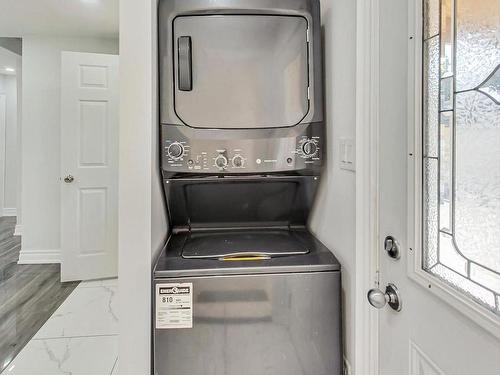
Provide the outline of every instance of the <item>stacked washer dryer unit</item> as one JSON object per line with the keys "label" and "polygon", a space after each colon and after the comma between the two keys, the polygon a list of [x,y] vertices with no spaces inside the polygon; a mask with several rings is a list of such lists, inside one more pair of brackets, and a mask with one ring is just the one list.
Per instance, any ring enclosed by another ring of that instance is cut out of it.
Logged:
{"label": "stacked washer dryer unit", "polygon": [[154,298],[153,315],[154,373],[158,375],[300,375],[337,375],[341,374],[340,265],[330,251],[309,233],[306,226],[319,180],[325,147],[325,127],[322,104],[322,80],[319,0],[159,0],[159,37],[161,166],[171,234],[153,270]]}

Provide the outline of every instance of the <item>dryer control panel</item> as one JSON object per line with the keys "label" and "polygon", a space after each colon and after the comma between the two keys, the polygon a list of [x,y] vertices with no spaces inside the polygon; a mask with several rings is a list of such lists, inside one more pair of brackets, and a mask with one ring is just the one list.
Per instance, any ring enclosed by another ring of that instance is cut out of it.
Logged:
{"label": "dryer control panel", "polygon": [[[223,173],[234,174],[263,173],[316,169],[321,166],[323,143],[322,135],[318,134],[311,129],[313,124],[304,126],[303,132],[295,129],[250,130],[247,135],[224,131],[222,135],[228,134],[232,137],[222,138],[213,137],[218,133],[213,130],[203,130],[167,125],[162,126],[162,140],[161,147],[163,171],[169,173],[197,173],[219,174]],[[235,132],[244,133],[245,129]]]}

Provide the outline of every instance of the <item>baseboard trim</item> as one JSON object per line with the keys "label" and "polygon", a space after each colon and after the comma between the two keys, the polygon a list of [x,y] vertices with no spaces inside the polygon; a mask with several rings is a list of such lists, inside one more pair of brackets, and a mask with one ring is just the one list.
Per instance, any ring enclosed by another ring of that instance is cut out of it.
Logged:
{"label": "baseboard trim", "polygon": [[2,216],[17,216],[17,209],[15,208],[3,208]]}
{"label": "baseboard trim", "polygon": [[21,224],[19,224],[15,226],[14,235],[15,236],[21,236],[23,231],[23,228]]}
{"label": "baseboard trim", "polygon": [[18,264],[47,264],[60,263],[60,249],[38,250],[31,249],[29,250],[21,250],[20,252]]}

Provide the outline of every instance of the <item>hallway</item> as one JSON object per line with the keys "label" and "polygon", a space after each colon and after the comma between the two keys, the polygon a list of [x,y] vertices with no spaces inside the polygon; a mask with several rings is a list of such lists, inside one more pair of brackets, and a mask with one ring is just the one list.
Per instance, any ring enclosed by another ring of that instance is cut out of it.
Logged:
{"label": "hallway", "polygon": [[23,265],[17,265],[21,244],[21,237],[13,235],[16,222],[16,217],[0,217],[0,333],[0,373],[4,370],[21,350],[31,339],[76,287],[78,282],[60,284],[60,268],[59,264]]}

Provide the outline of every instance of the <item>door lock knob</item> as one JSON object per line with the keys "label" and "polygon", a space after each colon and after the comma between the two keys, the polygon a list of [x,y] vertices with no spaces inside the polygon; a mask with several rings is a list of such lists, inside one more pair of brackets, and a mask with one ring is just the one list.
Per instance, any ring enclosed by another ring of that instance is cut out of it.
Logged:
{"label": "door lock knob", "polygon": [[402,310],[402,302],[397,288],[394,284],[390,283],[386,287],[385,293],[378,288],[370,289],[367,295],[368,300],[370,304],[374,307],[378,309],[382,308],[387,304],[394,310],[398,312]]}
{"label": "door lock knob", "polygon": [[74,181],[74,177],[70,174],[64,177],[64,182],[67,183],[72,183]]}

